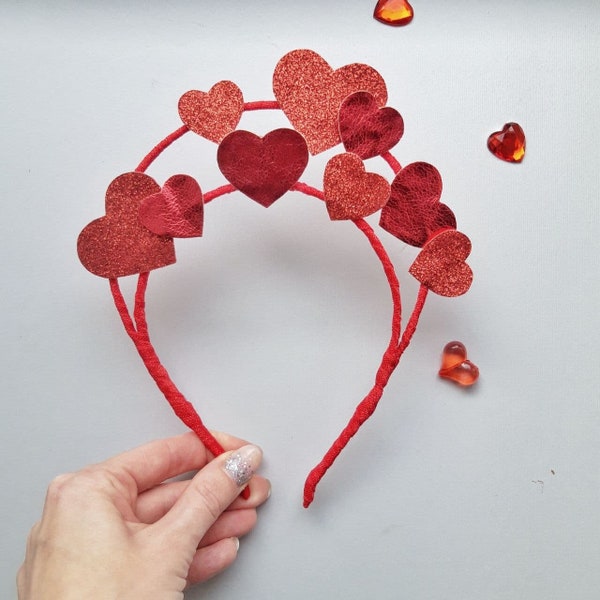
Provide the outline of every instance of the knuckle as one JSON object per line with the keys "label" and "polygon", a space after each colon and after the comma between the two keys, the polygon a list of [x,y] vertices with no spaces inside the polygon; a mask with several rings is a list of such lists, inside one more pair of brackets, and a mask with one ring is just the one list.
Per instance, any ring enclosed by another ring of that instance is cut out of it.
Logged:
{"label": "knuckle", "polygon": [[114,491],[123,491],[124,486],[118,475],[109,470],[95,466],[89,466],[75,473],[63,474],[54,478],[49,485],[47,493],[47,502],[54,504],[58,504],[64,501],[68,501],[79,498],[83,495],[97,491]]}
{"label": "knuckle", "polygon": [[73,476],[72,474],[62,474],[53,478],[48,487],[47,494],[47,499],[51,501],[55,501],[59,499],[63,494],[66,487],[71,480]]}

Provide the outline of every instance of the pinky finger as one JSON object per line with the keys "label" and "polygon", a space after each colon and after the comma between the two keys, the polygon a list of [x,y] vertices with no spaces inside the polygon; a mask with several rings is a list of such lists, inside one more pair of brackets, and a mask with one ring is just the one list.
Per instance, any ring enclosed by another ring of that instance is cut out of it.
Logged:
{"label": "pinky finger", "polygon": [[198,549],[196,552],[189,569],[187,581],[189,586],[205,581],[216,575],[231,565],[236,559],[239,546],[239,539],[234,537],[222,539],[210,545]]}

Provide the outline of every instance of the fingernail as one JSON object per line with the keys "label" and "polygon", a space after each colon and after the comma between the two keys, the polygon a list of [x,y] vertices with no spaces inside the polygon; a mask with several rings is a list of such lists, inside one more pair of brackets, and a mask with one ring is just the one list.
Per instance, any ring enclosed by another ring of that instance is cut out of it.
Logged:
{"label": "fingernail", "polygon": [[250,480],[259,464],[262,457],[262,453],[261,449],[253,445],[246,445],[236,451],[228,457],[224,465],[224,470],[233,480],[237,486],[242,487]]}
{"label": "fingernail", "polygon": [[235,537],[233,537],[232,540],[235,544],[236,548],[236,553],[239,550],[240,542],[239,538]]}

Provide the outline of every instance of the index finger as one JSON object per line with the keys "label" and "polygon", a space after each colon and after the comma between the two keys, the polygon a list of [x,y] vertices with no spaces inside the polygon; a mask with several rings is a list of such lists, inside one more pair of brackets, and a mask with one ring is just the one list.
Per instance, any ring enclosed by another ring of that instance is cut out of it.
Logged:
{"label": "index finger", "polygon": [[[187,472],[200,469],[208,463],[214,456],[206,449],[195,433],[189,432],[178,436],[157,440],[128,451],[111,458],[97,466],[108,470],[118,475],[125,475],[133,479],[139,493],[151,488],[168,479]],[[219,432],[212,433],[225,449],[236,449],[248,443],[233,436]]]}

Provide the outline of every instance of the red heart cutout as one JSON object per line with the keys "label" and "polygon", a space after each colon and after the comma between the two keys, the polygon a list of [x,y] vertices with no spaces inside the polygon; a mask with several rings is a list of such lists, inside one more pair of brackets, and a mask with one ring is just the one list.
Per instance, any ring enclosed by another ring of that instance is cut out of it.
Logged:
{"label": "red heart cutout", "polygon": [[300,49],[286,54],[278,63],[274,71],[273,84],[274,94],[284,112],[296,130],[305,136],[311,155],[315,155],[340,143],[340,135],[338,127],[338,113],[343,100],[353,93],[359,91],[368,91],[373,95],[379,106],[384,106],[387,100],[387,90],[384,80],[378,72],[368,65],[357,63],[344,66],[334,71],[324,59],[312,50]]}
{"label": "red heart cutout", "polygon": [[517,123],[511,122],[505,124],[502,130],[493,133],[488,137],[487,144],[489,150],[499,159],[509,162],[520,162],[524,159],[526,144],[525,135],[523,130]]}
{"label": "red heart cutout", "polygon": [[479,370],[477,366],[469,360],[467,360],[467,351],[465,345],[458,341],[454,341],[447,343],[443,350],[441,367],[438,373],[440,377],[450,380],[463,386],[469,386],[474,384],[478,378],[479,374]]}
{"label": "red heart cutout", "polygon": [[77,247],[79,258],[86,269],[101,277],[114,278],[145,272],[175,263],[175,253],[173,240],[168,237],[156,235],[145,228],[137,218],[141,201],[146,197],[160,191],[158,184],[150,177],[140,172],[130,172],[119,176],[110,183],[106,193],[106,215],[91,222],[83,229],[78,238]]}
{"label": "red heart cutout", "polygon": [[158,235],[182,238],[197,237],[202,236],[203,224],[203,196],[199,185],[193,178],[187,175],[174,175],[165,182],[161,191],[144,198],[140,205],[139,218],[142,224],[149,230]]}
{"label": "red heart cutout", "polygon": [[304,138],[297,132],[291,129],[282,128],[270,132],[262,138],[248,131],[240,130],[230,133],[220,144],[217,153],[217,161],[221,171],[228,181],[240,191],[263,206],[267,207],[284,194],[296,183],[304,171],[308,161],[308,150]]}
{"label": "red heart cutout", "polygon": [[324,197],[329,215],[332,220],[353,219],[363,218],[381,209],[387,203],[390,193],[390,186],[386,179],[378,174],[366,172],[364,164],[360,157],[351,153],[345,153],[332,157],[327,163],[324,174]]}
{"label": "red heart cutout", "polygon": [[342,141],[346,150],[355,153],[363,159],[367,159],[384,154],[396,145],[403,135],[404,129],[403,119],[399,112],[390,107],[380,108],[372,94],[362,91],[351,95],[344,100],[341,106],[339,114],[339,128]]}
{"label": "red heart cutout", "polygon": [[428,241],[416,258],[408,270],[415,278],[432,291],[443,296],[452,297],[464,294],[469,288],[472,282],[473,276],[472,269],[464,262],[471,252],[471,243],[468,237],[462,233],[455,230],[447,230],[440,233]]}
{"label": "red heart cutout", "polygon": [[423,162],[417,162],[408,165],[399,172],[392,183],[390,200],[382,211],[379,226],[408,244],[419,247],[423,246],[431,236],[442,229],[451,228],[456,229],[456,219],[450,208],[439,202],[442,190],[442,181],[439,173],[433,165]]}
{"label": "red heart cutout", "polygon": [[236,129],[244,109],[244,102],[242,92],[236,84],[230,81],[219,81],[207,92],[194,90],[186,92],[180,99],[178,105],[179,115],[183,122],[189,129],[205,138],[218,143],[228,134]]}

